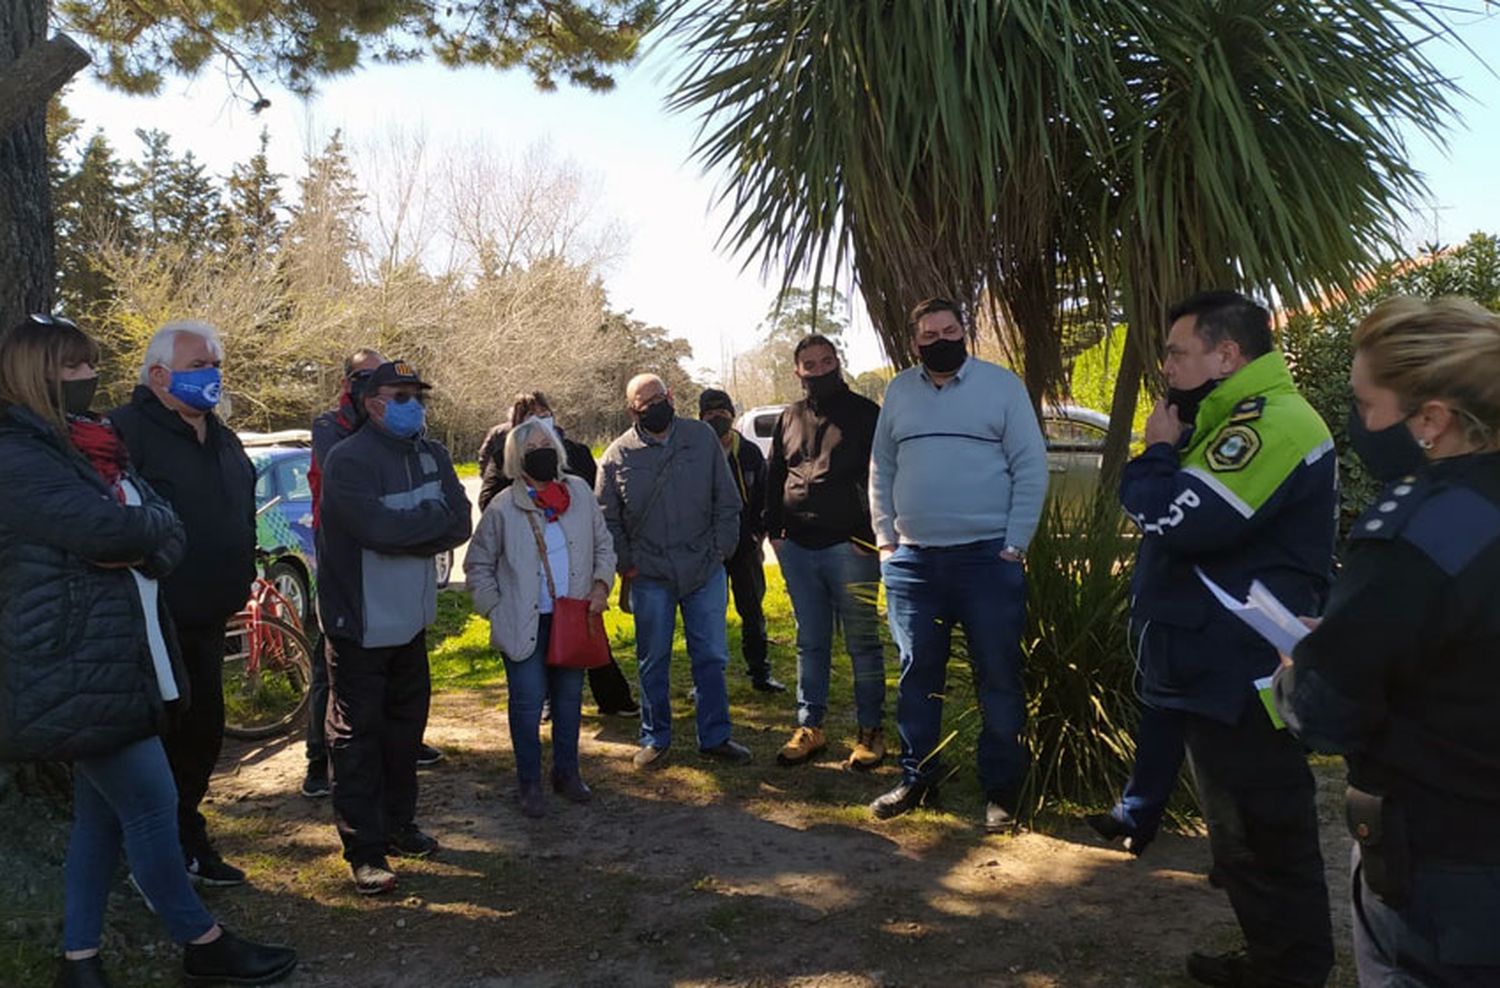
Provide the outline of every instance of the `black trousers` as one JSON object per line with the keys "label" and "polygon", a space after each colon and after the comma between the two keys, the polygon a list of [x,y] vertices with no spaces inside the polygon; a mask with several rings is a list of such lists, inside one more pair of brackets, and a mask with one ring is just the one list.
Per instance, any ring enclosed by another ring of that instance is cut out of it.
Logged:
{"label": "black trousers", "polygon": [[748,545],[743,545],[726,564],[734,606],[742,622],[742,639],[741,648],[749,677],[755,682],[769,677],[771,671],[768,658],[767,627],[763,609],[766,586],[762,543],[758,540]]}
{"label": "black trousers", "polygon": [[615,660],[611,657],[610,663],[604,666],[588,669],[587,674],[590,690],[597,706],[602,713],[614,713],[631,706],[634,702],[629,683]]}
{"label": "black trousers", "polygon": [[389,838],[414,821],[418,789],[416,761],[428,714],[430,695],[430,678],[425,630],[404,645],[368,649],[351,639],[333,638],[329,670],[330,696],[327,719],[327,736],[332,778],[332,805],[346,860],[355,865],[383,860]]}
{"label": "black trousers", "polygon": [[225,649],[225,621],[201,627],[177,627],[176,632],[188,680],[188,704],[172,721],[163,741],[178,793],[178,828],[181,845],[188,856],[207,847],[206,822],[199,809],[222,749],[225,711],[222,680]]}
{"label": "black trousers", "polygon": [[1334,962],[1329,901],[1319,843],[1315,785],[1302,745],[1285,730],[1275,730],[1263,705],[1252,697],[1238,723],[1230,725],[1194,714],[1184,715],[1186,746],[1207,823],[1215,872],[1227,893],[1246,941],[1249,958],[1257,971],[1284,984],[1324,986]]}
{"label": "black trousers", "polygon": [[325,762],[327,758],[326,721],[329,698],[329,680],[328,665],[331,653],[330,640],[319,631],[313,642],[312,668],[309,689],[309,706],[306,739],[306,754],[309,762]]}

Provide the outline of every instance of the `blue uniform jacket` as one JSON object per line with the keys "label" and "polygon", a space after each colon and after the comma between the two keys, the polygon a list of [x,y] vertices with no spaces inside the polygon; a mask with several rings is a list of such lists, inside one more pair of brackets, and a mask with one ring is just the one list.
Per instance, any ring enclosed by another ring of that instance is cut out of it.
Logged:
{"label": "blue uniform jacket", "polygon": [[1162,442],[1151,446],[1124,468],[1120,501],[1143,533],[1133,578],[1132,634],[1137,654],[1142,699],[1150,705],[1200,714],[1230,724],[1236,723],[1254,695],[1253,680],[1272,674],[1280,659],[1273,649],[1214,599],[1194,571],[1198,566],[1228,592],[1244,598],[1252,581],[1259,580],[1297,614],[1320,614],[1330,582],[1336,533],[1337,467],[1328,428],[1295,389],[1280,353],[1271,353],[1240,370],[1211,393],[1200,408],[1193,431],[1178,448]]}

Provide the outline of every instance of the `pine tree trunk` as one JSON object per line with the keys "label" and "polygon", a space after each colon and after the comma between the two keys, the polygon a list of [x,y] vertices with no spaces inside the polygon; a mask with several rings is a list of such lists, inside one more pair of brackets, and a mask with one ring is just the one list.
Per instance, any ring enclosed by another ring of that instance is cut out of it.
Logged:
{"label": "pine tree trunk", "polygon": [[[0,136],[0,330],[8,329],[29,312],[48,311],[54,296],[55,268],[54,233],[48,169],[44,102],[27,113],[23,122]],[[23,52],[46,39],[48,0],[6,0],[0,3],[0,70],[13,64]],[[10,104],[20,96],[12,92],[0,92],[0,103]]]}

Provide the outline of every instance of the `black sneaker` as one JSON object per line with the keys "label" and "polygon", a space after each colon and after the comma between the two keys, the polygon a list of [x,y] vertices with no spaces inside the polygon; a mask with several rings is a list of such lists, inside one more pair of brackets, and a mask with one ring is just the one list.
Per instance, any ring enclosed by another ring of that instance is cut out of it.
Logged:
{"label": "black sneaker", "polygon": [[1107,841],[1123,840],[1124,850],[1135,856],[1140,856],[1151,842],[1151,837],[1143,838],[1135,834],[1127,825],[1112,814],[1091,814],[1084,819],[1092,829]]}
{"label": "black sneaker", "polygon": [[767,693],[783,693],[787,692],[787,686],[770,675],[752,679],[752,688],[757,691]]}
{"label": "black sneaker", "polygon": [[416,763],[418,767],[429,767],[445,760],[445,754],[439,749],[423,742],[419,747]]}
{"label": "black sneaker", "polygon": [[719,745],[708,748],[700,748],[700,754],[704,757],[733,764],[741,765],[750,763],[753,759],[753,754],[748,748],[732,740],[727,740]]}
{"label": "black sneaker", "polygon": [[187,944],[184,950],[183,969],[187,985],[265,985],[283,980],[296,968],[298,960],[296,951],[289,947],[259,943],[241,938],[226,928],[221,928],[221,936],[207,944]]}
{"label": "black sneaker", "polygon": [[1015,833],[1019,826],[1014,810],[1003,801],[991,799],[986,803],[984,826],[987,833]]}
{"label": "black sneaker", "polygon": [[312,799],[328,797],[331,791],[327,760],[309,760],[305,776],[300,791],[302,796]]}
{"label": "black sneaker", "polygon": [[71,960],[64,958],[60,961],[57,976],[54,982],[54,988],[110,988],[110,983],[105,975],[100,957],[96,955],[82,960]]}
{"label": "black sneaker", "polygon": [[621,706],[613,708],[609,708],[599,707],[599,715],[606,716],[637,717],[640,713],[640,706],[635,700],[631,699]]}
{"label": "black sneaker", "polygon": [[1217,988],[1301,988],[1299,983],[1256,969],[1245,950],[1241,949],[1220,955],[1212,955],[1195,952],[1190,953],[1186,961],[1187,974],[1199,983]]}
{"label": "black sneaker", "polygon": [[402,828],[388,840],[388,848],[391,853],[408,858],[427,858],[438,852],[440,845],[438,841],[422,832],[414,823]]}
{"label": "black sneaker", "polygon": [[187,870],[191,880],[196,884],[211,887],[230,887],[244,885],[247,877],[242,870],[225,862],[211,845],[206,845],[198,850],[187,852],[185,856]]}

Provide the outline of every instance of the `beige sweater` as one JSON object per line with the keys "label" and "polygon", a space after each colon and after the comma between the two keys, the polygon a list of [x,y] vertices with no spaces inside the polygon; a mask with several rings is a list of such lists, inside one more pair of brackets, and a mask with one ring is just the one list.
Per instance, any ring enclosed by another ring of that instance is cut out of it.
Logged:
{"label": "beige sweater", "polygon": [[[491,624],[491,645],[512,661],[525,661],[536,649],[540,598],[546,591],[540,572],[540,558],[528,513],[544,528],[544,514],[534,505],[523,484],[516,482],[496,496],[486,508],[466,552],[464,568],[475,611],[486,616]],[[560,594],[576,598],[586,597],[596,581],[612,585],[617,558],[603,514],[588,485],[576,476],[564,475],[571,499],[569,509],[558,518],[568,547],[569,570],[565,588],[560,574],[554,574]]]}

